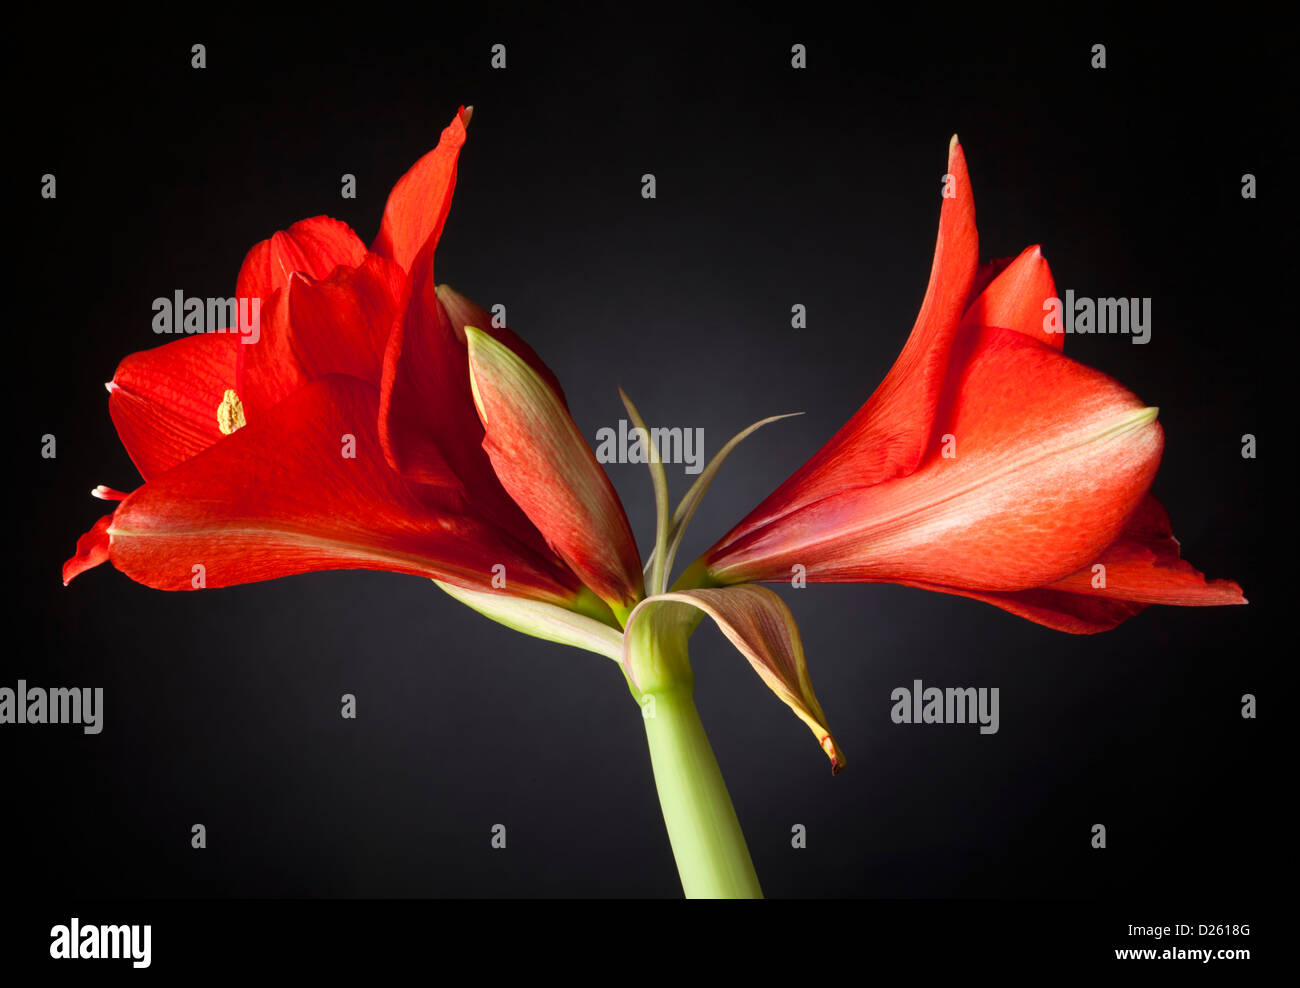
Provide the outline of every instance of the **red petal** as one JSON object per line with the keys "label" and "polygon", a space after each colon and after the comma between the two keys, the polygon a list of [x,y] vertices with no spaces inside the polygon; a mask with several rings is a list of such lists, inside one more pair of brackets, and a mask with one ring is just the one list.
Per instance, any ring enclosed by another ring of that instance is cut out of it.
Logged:
{"label": "red petal", "polygon": [[109,540],[108,529],[114,518],[112,513],[100,518],[91,529],[78,539],[75,555],[63,564],[62,577],[65,587],[78,575],[105,562],[109,557]]}
{"label": "red petal", "polygon": [[395,185],[387,201],[380,231],[372,246],[374,252],[394,260],[405,270],[410,271],[417,255],[430,240],[436,245],[450,208],[455,181],[458,154],[465,141],[470,111],[463,107],[443,131],[438,146],[420,159]]}
{"label": "red petal", "polygon": [[238,298],[259,298],[265,303],[275,292],[286,284],[293,273],[303,273],[317,279],[325,279],[339,265],[354,267],[362,263],[366,254],[366,247],[348,225],[323,215],[294,223],[287,231],[281,231],[255,245],[248,253],[238,274],[237,291]]}
{"label": "red petal", "polygon": [[371,255],[356,269],[340,269],[323,282],[312,282],[302,278],[294,279],[289,288],[290,324],[294,331],[294,353],[311,379],[334,373],[348,374],[379,388],[387,339],[393,326],[405,287],[405,272],[392,262],[377,255]]}
{"label": "red petal", "polygon": [[[289,291],[287,287],[278,290],[262,305],[257,343],[242,344],[237,352],[236,392],[244,408],[246,418],[249,423],[263,419],[275,406],[306,385],[310,380],[295,357],[292,339],[293,333],[289,317]],[[290,284],[299,281],[302,276],[295,274],[290,276]]]}
{"label": "red petal", "polygon": [[146,480],[170,469],[223,438],[218,426],[217,411],[227,389],[235,388],[237,352],[241,344],[239,335],[214,333],[186,337],[153,349],[132,354],[121,362],[111,383],[109,409],[116,429],[130,457]]}
{"label": "red petal", "polygon": [[[1246,604],[1239,585],[1229,580],[1207,581],[1199,571],[1181,559],[1178,543],[1172,534],[1167,513],[1155,498],[1148,495],[1125,525],[1121,537],[1101,554],[1095,563],[1044,588],[1010,593],[985,593],[914,583],[908,585],[975,598],[1056,630],[1085,635],[1110,629],[1154,604],[1209,606]],[[1105,567],[1100,573],[1093,568],[1097,563]],[[1104,586],[1093,585],[1103,576]]]}
{"label": "red petal", "polygon": [[722,546],[833,491],[876,484],[915,469],[926,450],[940,397],[949,355],[977,269],[978,245],[972,191],[962,150],[955,137],[950,145],[948,173],[953,176],[954,197],[942,199],[939,230],[930,278],[918,318],[900,356],[873,395],[830,441],[721,541]]}
{"label": "red petal", "polygon": [[405,274],[391,261],[369,254],[357,268],[339,267],[324,281],[297,273],[266,303],[259,340],[239,346],[238,393],[251,422],[310,381],[331,374],[347,374],[378,388],[381,380],[384,350],[405,288]]}
{"label": "red petal", "polygon": [[[432,577],[477,590],[490,590],[562,604],[573,600],[577,581],[555,560],[534,553],[442,492],[407,483],[389,469],[381,453],[376,429],[377,393],[354,378],[335,376],[312,382],[256,422],[141,488],[120,505],[112,521],[110,555],[115,566],[137,581],[165,590],[192,589],[196,565],[202,565],[207,588],[266,580],[302,572],[341,568],[380,569]],[[495,564],[504,564],[505,588],[492,587]],[[354,438],[355,459],[342,455],[348,435]]]}
{"label": "red petal", "polygon": [[979,263],[970,289],[969,300],[972,301],[980,295],[997,276],[1011,264],[1014,258],[1006,257]]}
{"label": "red petal", "polygon": [[[1126,524],[1120,538],[1105,550],[1095,562],[1104,565],[1104,573],[1098,574],[1091,565],[1051,585],[1052,589],[1150,604],[1169,604],[1187,606],[1205,606],[1246,603],[1240,586],[1229,580],[1206,581],[1205,576],[1181,558],[1180,547],[1172,532],[1167,512],[1155,498],[1148,496]],[[1093,582],[1104,582],[1104,586],[1095,587]]]}
{"label": "red petal", "polygon": [[914,473],[873,487],[835,493],[709,556],[711,572],[725,583],[789,577],[792,565],[803,564],[809,580],[915,582],[980,590],[1022,590],[1059,580],[1097,557],[1115,538],[1148,489],[1161,457],[1162,433],[1150,409],[1112,379],[1014,331],[987,328],[953,355],[951,389],[935,422],[935,438],[924,462]]}
{"label": "red petal", "polygon": [[963,329],[976,329],[985,325],[1015,330],[1059,350],[1063,348],[1064,334],[1045,332],[1043,301],[1056,297],[1057,290],[1047,262],[1038,246],[1032,246],[1003,268],[973,300],[967,309],[963,322]]}
{"label": "red petal", "polygon": [[932,585],[918,582],[909,582],[903,585],[969,598],[993,605],[1032,622],[1057,630],[1074,634],[1092,634],[1109,630],[1144,610],[1147,605],[1132,602],[1042,588],[1008,593],[982,592]]}
{"label": "red petal", "polygon": [[388,340],[383,364],[379,428],[383,451],[390,465],[406,478],[422,483],[464,488],[466,483],[490,484],[491,469],[481,448],[483,432],[470,393],[467,353],[436,296],[432,278],[432,244],[416,263],[417,275],[410,280],[410,291]]}
{"label": "red petal", "polygon": [[[503,487],[483,447],[484,431],[472,397],[464,325],[453,324],[439,297],[447,297],[455,304],[458,317],[476,318],[483,311],[447,288],[435,291],[432,274],[433,244],[428,244],[415,263],[411,291],[389,337],[384,361],[379,418],[380,441],[389,465],[410,481],[452,488],[517,539],[541,553],[550,553],[542,536]],[[554,374],[529,349],[524,350],[544,371],[545,380],[554,381]],[[494,336],[508,331],[491,330]]]}

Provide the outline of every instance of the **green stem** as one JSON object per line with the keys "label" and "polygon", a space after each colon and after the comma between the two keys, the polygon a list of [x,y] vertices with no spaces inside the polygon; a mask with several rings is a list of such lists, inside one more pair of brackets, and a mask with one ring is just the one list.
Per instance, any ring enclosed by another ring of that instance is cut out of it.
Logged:
{"label": "green stem", "polygon": [[631,646],[650,649],[660,674],[652,687],[639,693],[658,795],[683,888],[687,898],[762,898],[762,892],[740,825],[693,699],[693,681],[686,652],[686,634],[681,627],[669,628],[659,625],[644,635],[633,634]]}

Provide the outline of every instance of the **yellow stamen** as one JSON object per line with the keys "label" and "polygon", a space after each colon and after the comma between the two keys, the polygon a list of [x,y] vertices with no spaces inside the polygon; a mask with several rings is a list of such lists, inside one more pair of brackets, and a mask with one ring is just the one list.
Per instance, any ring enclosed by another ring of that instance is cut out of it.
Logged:
{"label": "yellow stamen", "polygon": [[218,428],[223,435],[229,435],[246,425],[242,403],[234,390],[226,389],[221,403],[216,410]]}

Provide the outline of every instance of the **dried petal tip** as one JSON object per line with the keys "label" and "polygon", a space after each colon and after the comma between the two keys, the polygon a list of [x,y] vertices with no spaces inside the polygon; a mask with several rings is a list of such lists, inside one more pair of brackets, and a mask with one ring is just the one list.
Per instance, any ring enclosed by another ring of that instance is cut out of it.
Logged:
{"label": "dried petal tip", "polygon": [[837,774],[844,768],[844,760],[837,747],[833,739],[829,734],[821,738],[821,746],[830,760],[831,764],[832,776]]}

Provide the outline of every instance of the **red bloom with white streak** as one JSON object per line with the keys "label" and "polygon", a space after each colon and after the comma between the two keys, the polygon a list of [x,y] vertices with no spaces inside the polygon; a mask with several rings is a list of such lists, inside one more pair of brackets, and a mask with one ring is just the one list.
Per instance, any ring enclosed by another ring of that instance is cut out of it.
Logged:
{"label": "red bloom with white streak", "polygon": [[578,610],[614,622],[600,595],[616,606],[629,605],[641,592],[640,562],[618,498],[603,498],[600,517],[584,517],[585,528],[617,549],[627,571],[591,583],[544,504],[524,509],[507,493],[482,445],[485,436],[471,392],[465,326],[478,327],[537,375],[565,421],[569,417],[556,377],[513,332],[495,328],[483,309],[433,280],[433,257],[450,205],[470,111],[462,109],[443,133],[440,143],[399,181],[389,196],[378,236],[369,251],[347,225],[325,217],[303,220],[251,249],[238,275],[237,297],[260,300],[261,323],[257,341],[232,332],[191,336],[124,359],[109,386],[112,421],[146,483],[129,495],[99,487],[97,496],[122,502],[83,536],[63,570],[64,582],[107,560],[136,581],[165,590],[227,586],[322,569],[381,569],[432,577],[463,588],[513,595]]}
{"label": "red bloom with white streak", "polygon": [[829,442],[702,558],[708,581],[721,584],[790,580],[793,566],[804,566],[808,581],[897,583],[981,599],[1044,625],[1079,634],[1106,630],[1154,603],[1201,605],[1245,603],[1240,587],[1229,581],[1209,581],[1181,558],[1162,506],[1147,493],[1160,460],[1164,440],[1155,412],[1112,378],[1062,356],[1063,336],[1044,329],[1044,301],[1057,295],[1047,262],[1034,246],[1013,260],[979,265],[973,199],[962,150],[954,137],[950,150],[951,196],[944,199],[934,262],[919,317],[899,358],[875,393]]}

